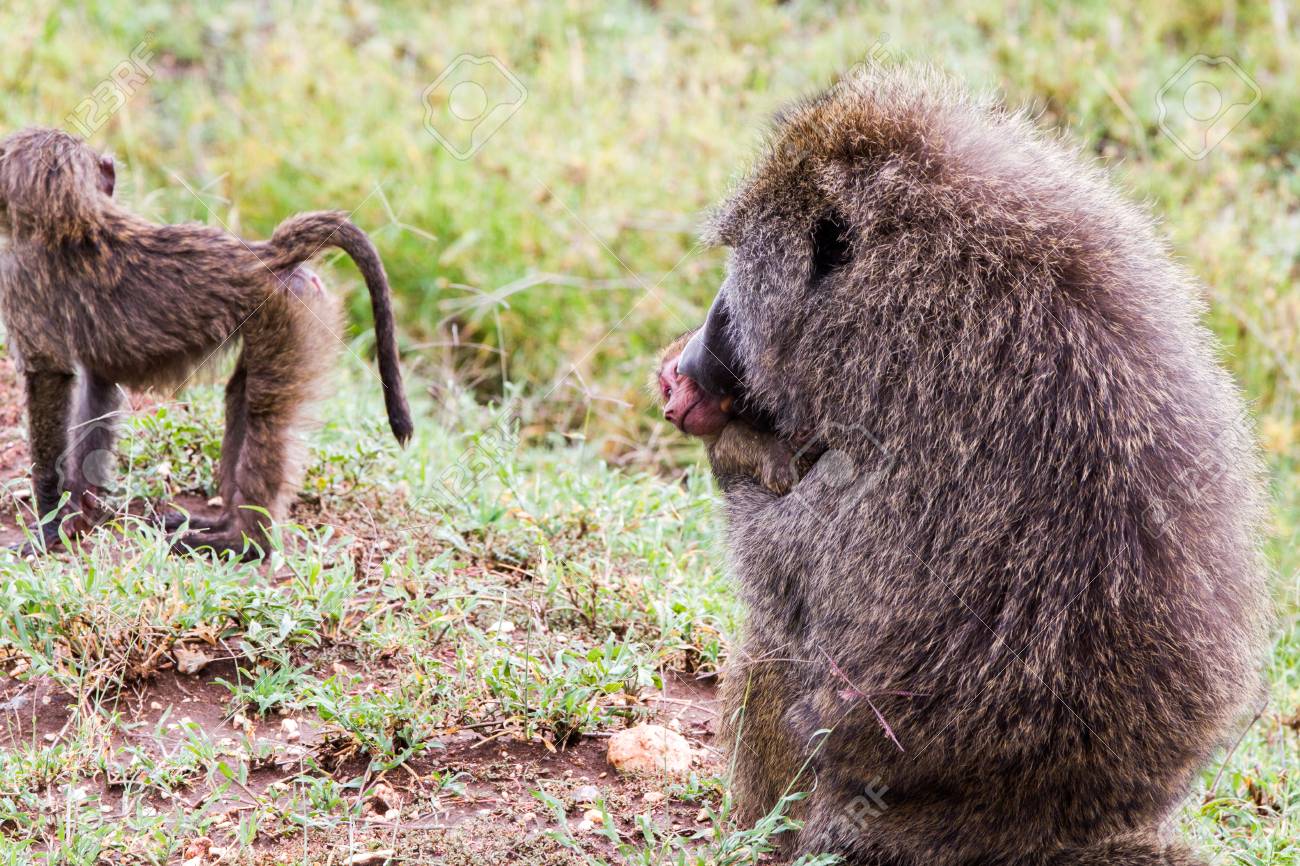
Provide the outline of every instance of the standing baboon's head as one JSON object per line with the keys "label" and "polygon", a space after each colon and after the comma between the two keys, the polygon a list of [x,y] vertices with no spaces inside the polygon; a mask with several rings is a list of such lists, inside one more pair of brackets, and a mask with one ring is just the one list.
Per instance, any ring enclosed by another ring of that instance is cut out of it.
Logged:
{"label": "standing baboon's head", "polygon": [[112,157],[98,153],[81,140],[61,130],[35,127],[19,131],[0,141],[0,230],[16,239],[28,238],[47,243],[58,243],[83,239],[101,223],[101,214],[115,187],[115,165]]}
{"label": "standing baboon's head", "polygon": [[[783,432],[868,424],[873,406],[909,401],[900,392],[924,387],[926,366],[944,363],[943,356],[980,327],[984,310],[993,311],[999,290],[1043,281],[1028,278],[1036,268],[1085,267],[1072,232],[1079,220],[1094,219],[1085,200],[1076,211],[1056,172],[1056,147],[1034,132],[1026,119],[971,97],[939,73],[869,68],[852,74],[821,95],[795,104],[777,115],[765,154],[711,220],[708,239],[732,248],[728,272],[705,323],[683,355],[679,368],[714,394],[742,392],[748,404],[773,416]],[[1081,271],[1067,276],[1082,284],[1091,276]],[[915,412],[924,412],[925,399],[910,399]],[[1080,186],[1077,167],[1069,181]]]}

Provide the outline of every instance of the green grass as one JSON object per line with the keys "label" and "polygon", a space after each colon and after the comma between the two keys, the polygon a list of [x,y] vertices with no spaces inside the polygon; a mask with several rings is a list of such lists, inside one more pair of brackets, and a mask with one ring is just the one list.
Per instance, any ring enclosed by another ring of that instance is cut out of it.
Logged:
{"label": "green grass", "polygon": [[[48,2],[0,5],[0,131],[64,118],[146,40],[154,73],[91,139],[119,156],[119,198],[158,221],[200,220],[261,238],[296,210],[343,207],[376,237],[399,302],[405,363],[421,424],[414,446],[399,452],[388,439],[374,379],[360,368],[371,342],[365,297],[347,260],[325,259],[327,280],[348,297],[352,326],[336,389],[322,408],[296,516],[265,570],[168,557],[165,540],[142,524],[120,525],[125,541],[27,565],[4,561],[0,647],[12,676],[73,696],[66,726],[52,742],[30,732],[0,755],[0,862],[93,863],[105,850],[127,862],[166,862],[198,834],[227,839],[250,861],[278,841],[363,827],[363,788],[415,768],[428,777],[407,812],[424,815],[489,774],[438,765],[455,730],[555,747],[590,741],[650,712],[644,699],[663,678],[717,670],[740,615],[722,566],[715,494],[696,450],[655,420],[644,386],[655,347],[699,320],[722,274],[723,252],[698,248],[694,227],[752,156],[769,112],[862,59],[886,54],[934,63],[1040,111],[1044,125],[1066,128],[1160,215],[1176,256],[1207,285],[1208,318],[1258,417],[1274,495],[1268,550],[1279,605],[1267,707],[1222,769],[1211,767],[1180,814],[1180,830],[1226,863],[1300,865],[1300,632],[1297,394],[1300,389],[1300,56],[1296,12],[1279,3],[1142,3],[1126,14],[1105,3],[918,5],[585,2],[444,4],[344,2]],[[708,773],[697,789],[668,799],[709,808],[701,828],[631,827],[617,843],[587,833],[530,840],[500,862],[748,862],[784,826],[779,815],[758,832],[729,825],[721,788]],[[219,392],[205,385],[136,413],[124,442],[128,497],[211,492],[219,435]],[[470,160],[456,160],[425,130],[421,92],[461,53],[496,56],[526,88],[527,100]],[[1159,129],[1157,92],[1196,53],[1231,55],[1260,87],[1261,102],[1204,160],[1191,160]],[[224,658],[216,688],[224,727],[138,717],[135,697],[180,643]],[[269,790],[256,781],[285,751],[263,735],[286,716],[305,719],[329,746],[296,754],[297,767]],[[537,776],[530,791],[561,799],[568,783]],[[626,818],[653,811],[635,799],[605,806]],[[175,801],[201,789],[213,794],[203,805],[177,810]],[[242,806],[225,820],[215,801]],[[554,805],[537,799],[540,825]]]}

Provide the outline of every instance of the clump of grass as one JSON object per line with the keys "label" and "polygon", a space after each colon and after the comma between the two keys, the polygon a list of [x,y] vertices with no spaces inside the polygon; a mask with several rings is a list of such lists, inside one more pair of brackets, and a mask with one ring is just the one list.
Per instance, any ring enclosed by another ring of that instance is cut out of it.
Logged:
{"label": "clump of grass", "polygon": [[318,683],[310,683],[303,696],[303,703],[313,709],[326,725],[326,731],[315,752],[329,766],[337,766],[359,755],[369,758],[371,770],[380,772],[395,768],[428,749],[442,748],[442,743],[436,738],[440,716],[421,706],[404,693],[366,687],[358,678],[337,675]]}
{"label": "clump of grass", "polygon": [[[103,528],[76,548],[80,556],[47,556],[11,569],[0,622],[0,647],[15,655],[24,677],[48,676],[72,693],[96,692],[145,679],[172,664],[171,648],[189,640],[208,647],[222,647],[227,657],[255,658],[266,652],[319,644],[322,627],[334,614],[329,608],[330,595],[318,595],[320,579],[294,582],[299,592],[286,594],[264,583],[246,581],[244,566],[229,560],[213,561],[171,556],[167,539],[146,524]],[[322,551],[318,548],[305,556],[319,562]],[[124,558],[119,552],[124,548],[133,552]],[[318,566],[307,574],[321,575]]]}
{"label": "clump of grass", "polygon": [[[635,816],[634,823],[636,832],[630,836],[636,841],[627,841],[602,800],[597,806],[602,819],[595,824],[595,832],[606,840],[617,854],[616,863],[622,866],[650,866],[654,864],[671,864],[675,866],[752,866],[763,861],[778,848],[779,836],[799,829],[801,824],[789,816],[794,804],[808,797],[807,793],[792,793],[782,797],[771,810],[751,827],[736,828],[730,820],[732,804],[729,794],[724,794],[717,810],[707,805],[703,811],[708,826],[688,835],[660,828],[645,814]],[[611,866],[609,860],[589,854],[583,844],[572,834],[563,803],[545,792],[537,790],[533,795],[553,814],[558,830],[548,831],[549,836],[580,856],[588,866]],[[790,866],[831,866],[842,861],[837,855],[803,855]]]}
{"label": "clump of grass", "polygon": [[538,734],[552,747],[566,747],[587,731],[607,726],[616,719],[631,719],[635,713],[635,703],[645,689],[663,687],[659,676],[645,665],[644,656],[634,647],[618,642],[611,636],[606,642],[583,653],[563,649],[550,657],[503,648],[504,652],[487,651],[495,659],[483,673],[486,692],[494,702],[497,718],[519,724],[526,738]]}
{"label": "clump of grass", "polygon": [[289,659],[277,653],[261,659],[259,663],[251,672],[240,669],[237,681],[233,682],[217,677],[216,682],[226,687],[231,693],[232,713],[248,711],[262,718],[274,710],[292,710],[300,707],[302,696],[307,687],[309,666],[295,667]]}

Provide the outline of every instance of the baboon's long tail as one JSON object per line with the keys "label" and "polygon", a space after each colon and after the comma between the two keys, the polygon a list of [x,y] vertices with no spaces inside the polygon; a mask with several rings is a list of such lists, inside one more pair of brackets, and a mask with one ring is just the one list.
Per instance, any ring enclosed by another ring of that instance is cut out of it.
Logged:
{"label": "baboon's long tail", "polygon": [[273,261],[266,263],[274,270],[302,264],[324,247],[339,247],[352,258],[364,278],[370,295],[375,326],[377,356],[390,428],[400,443],[405,444],[413,433],[413,424],[402,386],[390,290],[385,270],[376,249],[365,232],[352,223],[343,211],[322,211],[296,215],[282,222],[273,233],[270,244]]}

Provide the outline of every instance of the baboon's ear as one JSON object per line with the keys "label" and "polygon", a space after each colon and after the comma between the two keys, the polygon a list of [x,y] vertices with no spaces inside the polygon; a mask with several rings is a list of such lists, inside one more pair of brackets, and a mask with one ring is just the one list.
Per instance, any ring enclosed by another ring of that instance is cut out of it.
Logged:
{"label": "baboon's ear", "polygon": [[116,176],[115,171],[115,163],[111,155],[102,155],[99,159],[100,189],[110,198],[114,193]]}
{"label": "baboon's ear", "polygon": [[812,232],[813,255],[812,281],[817,282],[844,265],[848,263],[851,251],[847,227],[835,214],[829,214],[819,219]]}

